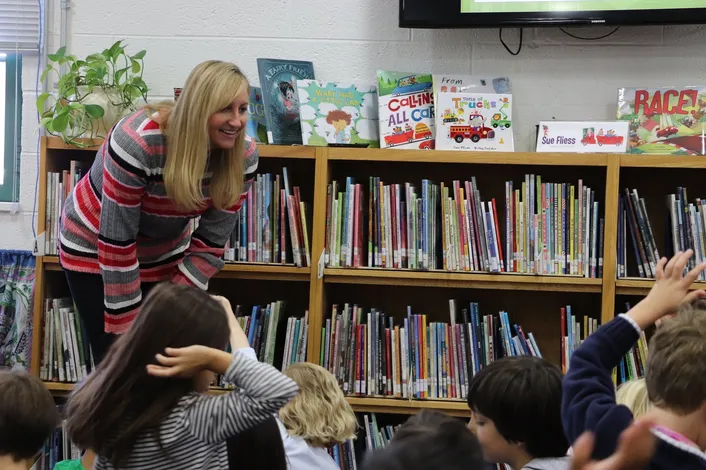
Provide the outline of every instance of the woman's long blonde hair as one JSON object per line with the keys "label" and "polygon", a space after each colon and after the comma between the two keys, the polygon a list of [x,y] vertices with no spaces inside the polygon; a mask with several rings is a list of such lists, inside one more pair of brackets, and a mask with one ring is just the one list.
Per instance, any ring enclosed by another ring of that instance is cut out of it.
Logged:
{"label": "woman's long blonde hair", "polygon": [[299,394],[279,411],[280,419],[290,434],[301,438],[314,447],[326,447],[333,444],[340,444],[349,439],[354,438],[357,424],[354,412],[348,403],[334,376],[324,368],[311,363],[297,363],[288,367],[283,373],[296,382],[300,389]]}
{"label": "woman's long blonde hair", "polygon": [[202,180],[207,170],[212,172],[210,194],[215,209],[223,209],[233,206],[240,197],[243,183],[245,140],[245,128],[240,132],[232,150],[211,149],[209,134],[209,120],[213,114],[231,105],[237,96],[244,92],[249,93],[249,82],[237,66],[227,62],[212,60],[201,63],[192,70],[176,103],[163,103],[147,109],[159,112],[160,125],[167,139],[167,150],[163,177],[167,194],[181,209],[193,211],[203,208]]}

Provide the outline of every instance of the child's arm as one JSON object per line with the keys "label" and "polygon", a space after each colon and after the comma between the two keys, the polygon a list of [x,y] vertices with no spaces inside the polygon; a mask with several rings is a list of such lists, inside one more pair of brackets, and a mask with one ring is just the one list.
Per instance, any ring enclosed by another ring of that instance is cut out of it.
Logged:
{"label": "child's arm", "polygon": [[214,350],[210,369],[219,374],[223,374],[226,381],[235,385],[238,390],[219,396],[203,395],[194,400],[186,411],[186,423],[191,433],[205,442],[221,442],[243,430],[250,428],[270,417],[295,396],[298,390],[296,383],[271,366],[257,361],[253,350],[249,349],[239,350],[232,354]]}
{"label": "child's arm", "polygon": [[612,370],[637,341],[641,331],[662,317],[676,312],[681,303],[687,303],[706,295],[703,291],[688,292],[689,288],[706,266],[701,264],[682,277],[685,265],[693,253],[690,249],[684,253],[677,253],[668,263],[665,257],[657,264],[656,281],[648,296],[627,313],[606,324],[586,339],[572,356],[568,372],[563,381],[562,417],[567,438],[573,443],[585,430],[594,431],[595,437],[594,458],[606,458],[614,452],[621,432],[629,426],[634,418],[628,408],[615,403],[615,392],[612,377]]}

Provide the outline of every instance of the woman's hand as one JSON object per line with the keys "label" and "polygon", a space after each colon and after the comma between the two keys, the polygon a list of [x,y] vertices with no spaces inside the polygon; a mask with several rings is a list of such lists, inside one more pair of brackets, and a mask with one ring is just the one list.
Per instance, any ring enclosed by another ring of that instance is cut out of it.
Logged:
{"label": "woman's hand", "polygon": [[215,356],[216,350],[211,348],[199,345],[194,345],[183,348],[165,348],[165,354],[157,354],[156,358],[159,364],[150,364],[146,366],[148,374],[158,377],[174,377],[191,378],[197,373],[206,369],[210,370]]}

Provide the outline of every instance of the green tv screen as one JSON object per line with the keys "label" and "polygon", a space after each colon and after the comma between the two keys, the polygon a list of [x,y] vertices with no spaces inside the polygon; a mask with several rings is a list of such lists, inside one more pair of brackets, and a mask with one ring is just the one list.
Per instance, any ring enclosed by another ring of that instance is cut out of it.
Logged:
{"label": "green tv screen", "polygon": [[665,24],[683,24],[706,23],[706,0],[446,0],[439,2],[428,0],[400,0],[400,27],[431,28],[494,27],[511,26],[552,26],[594,24],[621,25]]}

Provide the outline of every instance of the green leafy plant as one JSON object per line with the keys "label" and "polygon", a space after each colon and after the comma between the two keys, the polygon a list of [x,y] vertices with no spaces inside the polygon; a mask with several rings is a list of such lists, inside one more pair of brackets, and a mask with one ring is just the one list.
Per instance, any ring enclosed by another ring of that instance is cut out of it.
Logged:
{"label": "green leafy plant", "polygon": [[56,53],[48,55],[49,63],[41,78],[42,82],[51,74],[58,76],[57,89],[55,93],[46,92],[39,95],[36,101],[37,108],[41,114],[40,126],[44,127],[51,135],[60,136],[67,143],[82,147],[90,144],[79,140],[83,138],[90,139],[103,138],[116,121],[128,113],[136,110],[138,101],[147,99],[148,86],[143,79],[145,49],[133,55],[127,55],[122,39],[100,53],[89,54],[84,60],[68,54],[65,47],[60,48]]}

